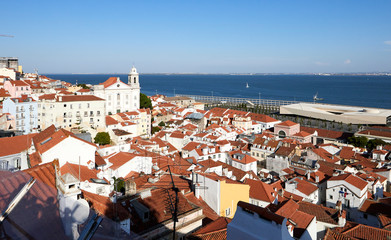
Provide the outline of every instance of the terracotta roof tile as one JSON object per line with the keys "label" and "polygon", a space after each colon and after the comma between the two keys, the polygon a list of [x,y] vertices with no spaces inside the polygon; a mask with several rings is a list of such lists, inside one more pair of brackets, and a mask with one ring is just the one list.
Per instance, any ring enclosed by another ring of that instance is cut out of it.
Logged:
{"label": "terracotta roof tile", "polygon": [[328,181],[332,181],[343,180],[351,184],[361,190],[363,190],[368,184],[366,181],[358,177],[353,175],[354,174],[347,173],[349,174],[342,174],[338,176],[334,176],[329,179]]}
{"label": "terracotta roof tile", "polygon": [[51,163],[48,163],[37,166],[24,170],[22,171],[28,174],[32,177],[42,182],[51,187],[56,188],[56,175],[55,171],[54,162],[49,162]]}
{"label": "terracotta roof tile", "polygon": [[232,221],[230,218],[222,217],[221,217],[216,220],[203,227],[192,234],[191,233],[190,239],[198,239],[207,240],[211,239],[216,240],[225,240],[227,236],[227,225]]}
{"label": "terracotta roof tile", "polygon": [[[273,202],[277,195],[277,192],[274,191],[273,187],[268,184],[258,180],[249,179],[245,179],[244,183],[249,185],[250,187],[250,198],[260,200],[271,203]],[[272,195],[275,194],[274,196]]]}
{"label": "terracotta roof tile", "polygon": [[299,123],[295,123],[289,120],[283,122],[275,125],[280,126],[288,126],[288,127],[297,125]]}
{"label": "terracotta roof tile", "polygon": [[66,96],[61,96],[62,99],[60,101],[60,97],[57,97],[57,101],[64,102],[84,101],[105,101],[104,99],[97,97],[93,95],[64,95]]}
{"label": "terracotta roof tile", "polygon": [[33,137],[37,135],[37,134],[33,133],[35,134],[30,134],[12,137],[10,137],[0,138],[0,157],[5,156],[16,154],[20,153],[27,150],[31,147]]}

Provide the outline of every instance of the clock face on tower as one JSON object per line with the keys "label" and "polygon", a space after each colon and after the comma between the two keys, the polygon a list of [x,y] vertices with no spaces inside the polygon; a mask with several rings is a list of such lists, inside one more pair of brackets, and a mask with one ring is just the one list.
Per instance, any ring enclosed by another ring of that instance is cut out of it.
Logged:
{"label": "clock face on tower", "polygon": [[117,87],[120,87],[120,84],[117,84]]}

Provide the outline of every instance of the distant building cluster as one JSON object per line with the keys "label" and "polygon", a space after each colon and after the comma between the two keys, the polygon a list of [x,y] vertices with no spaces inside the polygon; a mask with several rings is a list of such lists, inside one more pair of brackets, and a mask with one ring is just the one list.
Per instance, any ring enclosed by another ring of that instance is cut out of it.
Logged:
{"label": "distant building cluster", "polygon": [[[153,108],[140,108],[140,80],[136,68],[132,67],[126,84],[117,77],[111,77],[99,85],[83,87],[33,73],[18,72],[17,66],[0,68],[0,202],[1,212],[7,210],[0,233],[10,238],[59,239],[75,239],[93,236],[103,239],[253,239],[385,239],[391,238],[391,129],[385,126],[371,126],[354,133],[307,127],[292,121],[282,121],[267,115],[219,107],[209,108],[204,104],[187,97],[168,97],[157,94],[149,97]],[[377,144],[363,146],[351,145],[351,139],[369,139]],[[109,139],[104,144],[98,139],[103,135]],[[9,207],[12,200],[19,204]]]}

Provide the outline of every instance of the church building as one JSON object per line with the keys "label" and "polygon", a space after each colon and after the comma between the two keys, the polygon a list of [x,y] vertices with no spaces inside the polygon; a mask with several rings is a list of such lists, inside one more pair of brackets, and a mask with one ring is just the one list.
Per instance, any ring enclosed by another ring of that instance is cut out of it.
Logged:
{"label": "church building", "polygon": [[94,95],[98,97],[102,98],[106,100],[106,114],[115,114],[121,112],[126,112],[136,110],[140,108],[140,92],[139,75],[136,68],[133,66],[128,76],[128,82],[127,84],[121,81],[119,77],[111,77],[104,82],[97,85],[93,86]]}

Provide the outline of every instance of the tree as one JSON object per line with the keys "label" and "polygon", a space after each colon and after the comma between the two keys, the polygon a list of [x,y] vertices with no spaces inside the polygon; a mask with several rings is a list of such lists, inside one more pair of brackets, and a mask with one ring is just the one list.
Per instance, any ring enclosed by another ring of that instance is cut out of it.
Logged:
{"label": "tree", "polygon": [[152,135],[155,134],[155,133],[160,131],[161,129],[162,128],[155,126],[157,127],[152,127],[151,129],[151,133]]}
{"label": "tree", "polygon": [[348,138],[348,143],[349,143],[356,147],[360,147],[362,148],[366,147],[367,143],[368,143],[368,139],[366,137],[362,136],[358,137],[353,136]]}
{"label": "tree", "polygon": [[83,83],[84,84],[79,84],[76,86],[81,87],[84,89],[90,89],[87,85]]}
{"label": "tree", "polygon": [[374,149],[377,149],[375,148],[379,145],[386,145],[387,143],[380,139],[372,139],[368,141],[366,145],[367,149],[370,151]]}
{"label": "tree", "polygon": [[140,93],[140,108],[147,108],[152,109],[153,107],[152,108],[152,103],[149,97],[146,95],[142,93]]}
{"label": "tree", "polygon": [[95,137],[94,140],[94,142],[100,145],[105,145],[110,144],[111,140],[109,134],[106,132],[98,132]]}
{"label": "tree", "polygon": [[165,124],[162,120],[158,125],[158,126],[163,127],[165,126]]}

